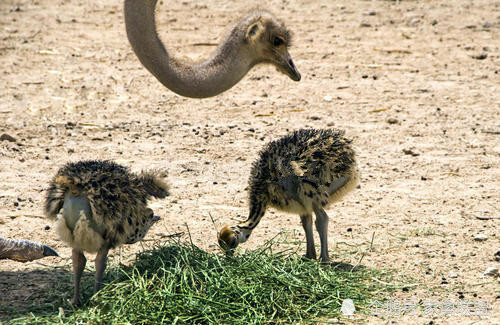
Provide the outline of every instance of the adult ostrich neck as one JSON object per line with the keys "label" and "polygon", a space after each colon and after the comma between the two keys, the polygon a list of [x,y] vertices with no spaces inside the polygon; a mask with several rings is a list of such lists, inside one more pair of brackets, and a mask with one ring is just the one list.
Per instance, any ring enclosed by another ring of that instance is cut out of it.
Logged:
{"label": "adult ostrich neck", "polygon": [[214,96],[232,87],[256,64],[250,54],[245,39],[246,25],[250,23],[244,21],[235,26],[228,36],[217,49],[215,53],[206,61],[192,65],[181,62],[170,56],[157,34],[155,22],[155,7],[158,0],[125,0],[124,10],[126,30],[129,41],[135,53],[143,65],[165,86],[179,95],[195,98],[202,98]]}

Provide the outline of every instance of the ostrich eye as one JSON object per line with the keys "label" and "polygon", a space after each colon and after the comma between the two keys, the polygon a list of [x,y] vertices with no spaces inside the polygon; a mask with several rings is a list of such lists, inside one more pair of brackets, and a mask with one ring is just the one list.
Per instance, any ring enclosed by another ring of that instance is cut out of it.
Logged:
{"label": "ostrich eye", "polygon": [[283,39],[279,37],[275,37],[273,40],[273,45],[275,46],[279,46],[283,44],[284,44],[284,40]]}

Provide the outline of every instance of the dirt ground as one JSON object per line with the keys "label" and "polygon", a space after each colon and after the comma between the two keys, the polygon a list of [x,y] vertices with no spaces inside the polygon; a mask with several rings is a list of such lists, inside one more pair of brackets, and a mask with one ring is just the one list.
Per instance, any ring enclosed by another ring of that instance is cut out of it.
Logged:
{"label": "dirt ground", "polygon": [[[161,85],[140,64],[129,46],[124,29],[122,1],[4,0],[0,2],[0,131],[15,138],[16,142],[0,141],[0,236],[29,239],[51,245],[63,256],[29,263],[0,261],[0,304],[21,303],[43,294],[44,285],[52,279],[22,276],[42,267],[70,265],[70,249],[56,237],[52,222],[42,216],[43,197],[50,178],[63,163],[83,159],[111,159],[137,170],[144,168],[167,168],[172,189],[170,197],[150,204],[162,219],[149,233],[144,243],[123,247],[121,256],[129,256],[172,234],[189,232],[195,244],[210,251],[217,251],[216,234],[209,212],[218,227],[245,219],[247,212],[246,187],[250,166],[263,144],[301,127],[341,127],[354,141],[362,174],[361,187],[328,210],[330,218],[330,253],[335,262],[356,263],[378,268],[391,268],[419,284],[408,291],[399,289],[392,300],[434,301],[438,303],[466,301],[488,303],[487,316],[440,315],[428,316],[420,309],[412,316],[361,317],[369,322],[456,324],[463,323],[500,324],[500,279],[482,275],[488,267],[500,267],[494,256],[500,248],[500,2],[495,0],[417,1],[257,1],[255,6],[273,11],[294,33],[290,52],[303,78],[298,84],[268,66],[256,66],[237,86],[217,97],[200,100],[179,97]],[[208,0],[204,1],[162,1],[157,11],[159,34],[172,54],[196,60],[206,58],[215,48],[197,43],[218,43],[229,27],[249,9],[247,1]],[[270,210],[243,248],[253,248],[286,229],[291,243],[305,252],[305,240],[299,217]],[[121,259],[117,249],[110,255],[115,264]],[[476,234],[486,234],[486,241],[473,240]]]}

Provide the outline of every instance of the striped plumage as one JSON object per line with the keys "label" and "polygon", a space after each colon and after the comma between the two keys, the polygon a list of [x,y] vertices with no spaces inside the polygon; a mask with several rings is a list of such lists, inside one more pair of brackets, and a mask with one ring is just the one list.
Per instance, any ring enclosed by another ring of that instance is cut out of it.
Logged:
{"label": "striped plumage", "polygon": [[307,257],[312,258],[316,257],[312,232],[312,211],[316,216],[316,226],[320,235],[321,243],[321,258],[323,262],[329,261],[327,243],[327,230],[328,216],[324,210],[329,204],[339,200],[348,192],[356,186],[358,181],[358,171],[355,158],[355,153],[351,146],[351,140],[344,137],[344,131],[333,129],[318,130],[314,129],[301,129],[269,143],[261,151],[257,160],[253,163],[249,180],[249,217],[244,223],[231,227],[224,227],[219,233],[219,243],[229,251],[235,248],[238,244],[247,240],[253,230],[258,224],[268,206],[287,212],[299,214],[306,233],[307,247]]}
{"label": "striped plumage", "polygon": [[[45,214],[52,219],[57,219],[57,231],[62,240],[68,243],[73,249],[73,267],[75,274],[75,291],[74,302],[79,303],[79,279],[85,263],[84,251],[93,253],[97,252],[96,263],[96,291],[99,288],[106,262],[106,258],[108,250],[124,244],[131,244],[143,239],[150,227],[159,219],[147,205],[147,201],[152,197],[163,198],[168,195],[168,187],[159,171],[144,171],[138,174],[134,174],[125,167],[110,161],[89,160],[66,164],[56,174],[50,183],[45,204]],[[62,209],[62,215],[57,215]]]}

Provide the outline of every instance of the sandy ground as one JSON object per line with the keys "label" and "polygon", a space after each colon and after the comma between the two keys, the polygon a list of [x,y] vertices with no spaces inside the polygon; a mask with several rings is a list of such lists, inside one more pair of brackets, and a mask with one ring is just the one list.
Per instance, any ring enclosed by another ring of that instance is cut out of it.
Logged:
{"label": "sandy ground", "polygon": [[[52,266],[70,265],[70,249],[57,239],[51,222],[43,217],[42,204],[49,179],[64,162],[90,158],[111,159],[137,170],[153,167],[169,169],[172,196],[151,204],[162,219],[149,233],[143,247],[169,235],[190,230],[193,241],[202,248],[216,252],[216,234],[209,212],[218,226],[243,220],[247,213],[246,186],[250,165],[263,144],[301,127],[341,127],[355,142],[362,176],[361,187],[330,209],[330,254],[335,261],[355,264],[364,253],[363,266],[392,269],[420,284],[408,292],[399,290],[391,300],[488,303],[487,316],[426,316],[421,309],[414,316],[362,317],[371,322],[454,324],[463,323],[500,324],[500,279],[482,274],[490,266],[500,267],[493,254],[500,250],[500,119],[500,2],[492,0],[465,1],[259,1],[261,7],[275,12],[295,34],[290,52],[303,78],[298,84],[267,66],[257,66],[237,86],[217,97],[200,100],[181,98],[163,87],[139,64],[126,39],[121,1],[5,0],[0,3],[0,134],[7,133],[17,141],[0,141],[0,236],[35,240],[55,247],[63,258],[48,258],[40,262]],[[168,49],[177,56],[198,60],[207,57],[215,48],[195,43],[218,43],[229,27],[249,9],[246,1],[208,0],[160,3],[158,13],[159,32]],[[31,279],[23,274],[42,267],[39,262],[21,263],[0,260],[1,304],[16,304],[42,295],[51,278]],[[291,242],[304,250],[304,236],[298,216],[269,211],[244,247],[253,248],[285,229]],[[121,256],[131,256],[142,249],[141,243],[123,248]],[[479,233],[489,238],[481,243],[472,238]],[[112,261],[119,262],[119,251],[112,252]],[[373,250],[368,249],[373,236]]]}

